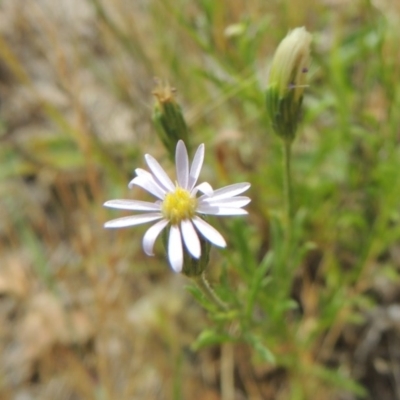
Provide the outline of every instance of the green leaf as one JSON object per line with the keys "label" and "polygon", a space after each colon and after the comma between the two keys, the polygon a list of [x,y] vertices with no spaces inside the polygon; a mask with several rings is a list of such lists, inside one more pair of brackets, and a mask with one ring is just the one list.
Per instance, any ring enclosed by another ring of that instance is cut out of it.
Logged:
{"label": "green leaf", "polygon": [[251,334],[246,336],[246,338],[248,342],[260,357],[262,360],[275,365],[276,359],[273,353],[264,345],[259,337]]}
{"label": "green leaf", "polygon": [[196,340],[192,345],[193,350],[199,350],[200,348],[232,341],[232,339],[228,334],[220,333],[217,332],[211,329],[207,329],[202,332],[201,333]]}

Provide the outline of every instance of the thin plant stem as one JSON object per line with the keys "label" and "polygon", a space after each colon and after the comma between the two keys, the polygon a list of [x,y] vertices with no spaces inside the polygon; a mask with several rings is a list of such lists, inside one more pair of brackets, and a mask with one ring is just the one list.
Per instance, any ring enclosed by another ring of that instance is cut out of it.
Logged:
{"label": "thin plant stem", "polygon": [[205,276],[205,275],[204,271],[202,274],[193,278],[196,283],[205,296],[221,310],[224,311],[228,311],[228,307],[227,306],[218,296],[212,288],[207,280]]}
{"label": "thin plant stem", "polygon": [[283,179],[284,199],[285,213],[286,235],[286,243],[289,247],[292,237],[292,230],[293,208],[292,181],[291,180],[291,146],[292,142],[288,140],[283,140]]}
{"label": "thin plant stem", "polygon": [[221,345],[221,379],[220,377],[221,385],[221,400],[230,400],[235,397],[234,374],[234,350],[233,343],[226,342]]}

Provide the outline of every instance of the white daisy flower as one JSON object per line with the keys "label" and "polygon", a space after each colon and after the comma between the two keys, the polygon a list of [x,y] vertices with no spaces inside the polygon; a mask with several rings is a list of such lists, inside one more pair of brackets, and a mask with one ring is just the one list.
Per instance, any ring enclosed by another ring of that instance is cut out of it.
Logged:
{"label": "white daisy flower", "polygon": [[[118,228],[132,226],[157,221],[146,232],[143,238],[143,249],[147,255],[152,256],[155,241],[164,228],[170,226],[168,242],[168,259],[174,271],[181,272],[183,264],[184,255],[183,242],[189,254],[197,260],[201,255],[201,247],[199,234],[214,245],[225,248],[226,242],[220,233],[196,214],[205,215],[244,215],[248,213],[241,208],[251,202],[250,198],[243,196],[237,196],[245,191],[250,187],[250,183],[241,183],[230,185],[214,191],[210,185],[206,182],[196,185],[204,159],[204,143],[198,147],[191,166],[189,166],[189,158],[184,142],[180,140],[176,148],[176,167],[177,183],[173,183],[159,163],[149,153],[144,156],[150,172],[139,168],[135,170],[137,176],[128,184],[129,189],[135,185],[140,186],[158,199],[154,203],[136,200],[112,200],[105,202],[103,206],[119,209],[137,211],[142,211],[146,213],[111,220],[105,224],[105,228]],[[204,193],[197,197],[198,192]]]}

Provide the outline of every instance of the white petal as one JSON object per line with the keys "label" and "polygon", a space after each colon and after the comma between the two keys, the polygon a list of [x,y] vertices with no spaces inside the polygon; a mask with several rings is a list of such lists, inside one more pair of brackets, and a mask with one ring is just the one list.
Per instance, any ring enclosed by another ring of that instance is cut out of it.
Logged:
{"label": "white petal", "polygon": [[144,175],[140,175],[131,180],[131,181],[128,185],[130,189],[134,184],[141,187],[158,198],[162,200],[167,192],[164,188],[154,181],[154,179]]}
{"label": "white petal", "polygon": [[153,174],[155,179],[168,191],[173,191],[175,190],[175,186],[164,170],[155,158],[148,154],[146,154],[145,157],[146,162]]}
{"label": "white petal", "polygon": [[[134,169],[137,176],[145,177],[161,188],[163,192],[168,192],[169,190],[158,180],[157,179],[153,174],[146,170],[140,168]],[[130,184],[129,182],[128,187],[130,187],[131,183]]]}
{"label": "white petal", "polygon": [[[158,186],[162,191],[164,193],[171,191],[171,188],[167,188],[161,181],[160,179],[159,179],[153,174],[143,169],[139,168],[138,167],[135,171],[138,177],[139,176],[144,177],[154,183],[154,185]],[[129,188],[131,188],[133,179],[128,185]],[[172,190],[175,190],[175,187],[173,185]],[[169,180],[168,176],[167,177]]]}
{"label": "white petal", "polygon": [[[214,192],[212,187],[211,186],[208,182],[204,182],[193,188],[193,189],[191,192],[191,193],[194,197],[198,191],[199,191],[205,194],[206,196],[204,197],[207,197],[212,196]],[[201,199],[203,197],[202,195]]]}
{"label": "white petal", "polygon": [[116,228],[132,226],[141,224],[157,220],[162,218],[162,214],[153,212],[154,213],[148,213],[139,215],[123,217],[106,222],[104,225],[105,228]]}
{"label": "white petal", "polygon": [[240,208],[233,208],[220,206],[201,204],[198,206],[196,210],[198,213],[210,215],[246,215],[249,213],[245,210]]}
{"label": "white petal", "polygon": [[189,178],[188,190],[191,191],[196,183],[200,174],[204,159],[204,156],[205,148],[204,144],[201,144],[198,148],[193,159],[193,161],[190,169]]}
{"label": "white petal", "polygon": [[151,178],[152,179],[153,179],[153,175],[149,172],[141,168],[136,168],[135,171],[136,175],[139,176],[147,176]]}
{"label": "white petal", "polygon": [[193,226],[192,222],[189,220],[183,220],[181,223],[181,227],[183,239],[187,249],[192,256],[198,259],[201,254],[201,247],[199,238],[197,233]]}
{"label": "white petal", "polygon": [[183,264],[183,254],[182,241],[180,231],[177,226],[172,225],[170,229],[169,239],[168,246],[168,256],[172,269],[176,272],[181,272]]}
{"label": "white petal", "polygon": [[152,256],[154,255],[153,250],[154,244],[158,236],[168,223],[168,220],[164,220],[159,221],[147,230],[143,238],[143,247],[144,251],[147,255]]}
{"label": "white petal", "polygon": [[221,247],[225,247],[226,245],[225,239],[222,236],[218,231],[202,219],[196,216],[192,219],[192,221],[201,234],[209,241],[215,245]]}
{"label": "white petal", "polygon": [[176,166],[176,171],[178,183],[182,188],[186,189],[188,188],[189,174],[189,160],[187,150],[185,145],[183,141],[179,139],[176,149],[176,154],[175,158]]}
{"label": "white petal", "polygon": [[234,208],[238,207],[242,207],[248,204],[252,200],[248,197],[244,196],[238,196],[225,199],[216,199],[213,196],[200,200],[198,204],[202,204],[220,207],[230,207]]}
{"label": "white petal", "polygon": [[[243,182],[245,183],[240,183],[234,184],[215,190],[213,195],[213,199],[218,199],[218,200],[227,198],[235,196],[245,191],[250,187],[249,183]],[[202,198],[204,197],[203,195]]]}
{"label": "white petal", "polygon": [[127,200],[117,199],[115,200],[111,200],[104,203],[104,206],[117,209],[131,210],[138,211],[160,211],[160,204],[143,201],[135,200]]}

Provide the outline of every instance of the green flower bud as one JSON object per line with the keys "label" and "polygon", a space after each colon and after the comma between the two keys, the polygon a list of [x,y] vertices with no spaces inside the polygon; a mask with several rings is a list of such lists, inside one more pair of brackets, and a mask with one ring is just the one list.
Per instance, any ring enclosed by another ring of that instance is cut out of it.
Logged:
{"label": "green flower bud", "polygon": [[180,106],[175,99],[175,94],[176,90],[167,84],[162,84],[162,82],[158,80],[158,84],[153,93],[156,99],[153,109],[153,121],[155,124],[157,132],[162,142],[170,155],[171,159],[174,159],[176,146],[179,140],[183,140],[187,147],[189,146],[188,136],[188,129]]}
{"label": "green flower bud", "polygon": [[266,99],[267,111],[271,120],[274,132],[285,140],[290,141],[294,139],[300,117],[301,106],[302,102],[304,89],[306,85],[306,74],[308,69],[310,54],[310,47],[312,38],[311,34],[307,32],[305,28],[301,27],[290,31],[286,37],[280,43],[275,53],[272,63],[269,75],[269,80],[266,92]]}

